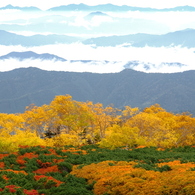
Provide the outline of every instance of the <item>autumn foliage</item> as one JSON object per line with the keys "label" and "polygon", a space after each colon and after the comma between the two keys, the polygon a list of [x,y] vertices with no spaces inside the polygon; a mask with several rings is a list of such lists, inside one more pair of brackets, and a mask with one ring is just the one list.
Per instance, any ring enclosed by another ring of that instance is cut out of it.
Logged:
{"label": "autumn foliage", "polygon": [[[195,194],[195,147],[188,146],[166,149],[151,147],[140,147],[125,149],[123,147],[111,150],[105,148],[101,148],[96,145],[84,145],[79,147],[67,146],[59,148],[55,148],[39,146],[33,147],[22,147],[16,152],[5,155],[1,155],[0,160],[0,194],[43,195],[105,195],[135,195],[133,194],[150,195],[191,195]],[[24,159],[25,163],[19,161]]]}
{"label": "autumn foliage", "polygon": [[39,106],[29,105],[24,113],[12,114],[0,113],[0,152],[12,152],[17,151],[20,145],[33,146],[40,145],[54,147],[60,147],[66,145],[72,145],[77,146],[85,144],[98,144],[102,147],[106,147],[112,149],[123,146],[127,148],[143,145],[148,146],[154,146],[164,148],[177,147],[195,144],[195,119],[188,113],[184,113],[176,114],[168,112],[157,104],[148,107],[143,110],[139,110],[139,108],[132,108],[129,106],[125,106],[123,110],[110,106],[105,107],[100,103],[74,101],[70,95],[60,96],[56,96],[52,102],[48,105]]}
{"label": "autumn foliage", "polygon": [[188,113],[184,113],[176,114],[168,112],[157,104],[153,105],[142,110],[128,106],[121,110],[110,106],[104,107],[101,103],[83,102],[74,101],[70,95],[56,96],[54,100],[48,105],[39,106],[32,105],[28,106],[24,113],[10,114],[0,113],[0,194],[57,195],[133,195],[137,194],[144,195],[195,195],[195,118]]}
{"label": "autumn foliage", "polygon": [[[94,192],[96,195],[109,194],[133,195],[134,194],[180,194],[184,195],[189,194],[195,194],[195,186],[194,188],[195,180],[195,176],[193,171],[190,171],[190,169],[195,167],[195,163],[189,163],[181,164],[180,161],[175,161],[167,163],[163,163],[163,165],[169,165],[170,169],[169,171],[158,172],[151,170],[146,170],[142,168],[134,168],[134,163],[130,162],[119,162],[105,161],[97,164],[93,164],[86,166],[81,169],[75,169],[72,173],[79,177],[83,177],[89,180],[89,182],[96,181],[94,188]],[[157,166],[162,166],[161,164]]]}

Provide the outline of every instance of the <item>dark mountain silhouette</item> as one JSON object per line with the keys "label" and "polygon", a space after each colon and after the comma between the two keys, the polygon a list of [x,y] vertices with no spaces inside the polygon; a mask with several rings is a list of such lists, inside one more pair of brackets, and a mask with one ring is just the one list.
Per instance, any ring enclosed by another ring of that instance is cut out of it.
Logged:
{"label": "dark mountain silhouette", "polygon": [[36,46],[52,44],[61,43],[71,43],[79,41],[80,39],[75,37],[63,35],[54,35],[56,34],[50,35],[39,35],[27,36],[19,35],[2,30],[0,30],[0,44],[3,45],[14,45],[31,46]]}
{"label": "dark mountain silhouette", "polygon": [[12,52],[7,54],[3,56],[0,56],[0,60],[10,59],[12,58],[16,59],[20,61],[22,61],[26,59],[30,59],[35,60],[33,59],[45,60],[49,60],[62,61],[66,61],[66,59],[60,57],[52,54],[47,53],[39,54],[36,53],[31,51],[27,51],[23,52]]}
{"label": "dark mountain silhouette", "polygon": [[10,4],[4,7],[1,7],[0,10],[13,9],[15,9],[23,11],[41,11],[39,8],[31,6],[29,7],[23,7],[13,6]]}
{"label": "dark mountain silhouette", "polygon": [[141,33],[132,35],[116,36],[100,37],[88,39],[82,42],[85,44],[94,44],[97,46],[114,46],[123,44],[127,44],[131,45],[135,47],[143,47],[147,45],[148,46],[157,47],[174,45],[175,46],[182,45],[180,46],[191,48],[191,47],[195,47],[195,38],[194,40],[195,34],[195,29],[184,29],[186,30],[177,31],[161,35],[154,35]]}
{"label": "dark mountain silhouette", "polygon": [[48,9],[48,11],[110,11],[114,12],[128,11],[142,11],[146,12],[157,11],[165,12],[166,11],[195,11],[195,7],[189,6],[180,6],[172,8],[157,9],[153,8],[145,7],[136,7],[124,5],[120,6],[111,4],[103,4],[99,5],[91,6],[84,4],[80,3],[82,4],[72,4],[59,6]]}
{"label": "dark mountain silhouette", "polygon": [[45,71],[35,68],[21,68],[6,72],[0,72],[0,86],[1,90],[0,97],[0,112],[13,113],[24,111],[25,107],[33,103],[38,106],[50,103],[56,95],[70,94],[76,101],[90,101],[103,103],[105,106],[113,103],[115,107],[121,108],[126,105],[134,107],[144,108],[154,104],[158,103],[168,111],[177,112],[188,111],[195,114],[195,106],[194,102],[195,96],[195,71],[188,71],[181,73],[166,74],[156,73],[145,73],[127,69],[119,73],[100,74],[94,73],[81,73],[65,72]]}

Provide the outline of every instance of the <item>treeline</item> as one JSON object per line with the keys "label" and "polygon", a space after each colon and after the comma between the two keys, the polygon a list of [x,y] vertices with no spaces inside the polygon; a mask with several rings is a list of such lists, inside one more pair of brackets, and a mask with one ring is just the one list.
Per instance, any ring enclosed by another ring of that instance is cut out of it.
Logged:
{"label": "treeline", "polygon": [[12,114],[0,113],[0,152],[7,152],[16,151],[20,145],[26,145],[30,146],[41,145],[45,146],[58,147],[66,145],[72,145],[76,146],[86,144],[98,144],[102,147],[114,148],[123,146],[127,148],[142,145],[168,148],[195,144],[195,119],[188,113],[175,114],[168,112],[157,104],[153,105],[142,110],[138,108],[132,108],[128,105],[122,110],[115,108],[112,106],[105,107],[100,103],[74,101],[70,95],[61,96],[56,96],[52,102],[48,105],[44,105],[40,107],[33,105],[28,106],[25,112],[20,114]]}

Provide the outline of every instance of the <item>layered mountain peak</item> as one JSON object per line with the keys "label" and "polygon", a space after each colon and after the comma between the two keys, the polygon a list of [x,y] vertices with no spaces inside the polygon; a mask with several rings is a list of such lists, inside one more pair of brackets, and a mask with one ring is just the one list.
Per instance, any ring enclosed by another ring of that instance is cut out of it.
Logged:
{"label": "layered mountain peak", "polygon": [[36,53],[32,51],[26,51],[22,52],[11,52],[5,55],[1,56],[0,55],[0,60],[12,59],[16,59],[20,61],[22,61],[27,59],[36,60],[34,59],[43,60],[49,60],[62,61],[66,61],[66,59],[60,57],[52,54],[47,53],[39,54]]}

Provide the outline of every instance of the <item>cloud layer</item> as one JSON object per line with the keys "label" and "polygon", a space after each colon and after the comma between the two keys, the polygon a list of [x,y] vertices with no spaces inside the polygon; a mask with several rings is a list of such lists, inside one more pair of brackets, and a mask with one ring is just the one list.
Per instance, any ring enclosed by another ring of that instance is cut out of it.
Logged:
{"label": "cloud layer", "polygon": [[[53,61],[30,60],[18,61],[16,59],[0,60],[0,71],[8,71],[16,68],[25,67],[35,67],[40,68],[44,70],[67,71],[80,72],[89,72],[104,73],[119,72],[123,70],[128,62],[133,61],[139,61],[138,65],[131,68],[139,71],[150,72],[158,72],[165,73],[180,72],[188,70],[195,70],[195,48],[167,47],[161,47],[157,48],[151,47],[147,47],[139,48],[122,46],[112,47],[94,47],[90,45],[86,45],[79,43],[75,43],[73,44],[60,44],[43,46],[27,48],[20,46],[0,46],[0,56],[5,55],[13,51],[21,52],[26,51],[32,51],[38,53],[38,54],[47,53],[53,54],[69,60],[65,62]],[[170,65],[166,63],[179,63],[185,65],[180,67],[174,64]],[[92,60],[89,62],[80,62],[80,60]],[[149,64],[149,69],[144,65]],[[74,62],[71,60],[76,60]]]}
{"label": "cloud layer", "polygon": [[38,34],[50,34],[52,33],[61,34],[83,36],[96,36],[120,34],[150,33],[151,34],[163,34],[167,33],[171,31],[175,31],[184,29],[189,28],[195,28],[195,12],[146,12],[132,11],[121,13],[113,12],[109,12],[104,16],[95,16],[90,19],[86,17],[90,12],[37,12],[36,14],[33,12],[25,12],[14,10],[0,10],[0,29],[18,33],[19,34],[27,35]]}
{"label": "cloud layer", "polygon": [[[0,29],[24,35],[49,34],[58,34],[80,36],[82,39],[101,36],[134,34],[139,33],[163,34],[188,28],[195,28],[195,12],[142,12],[138,11],[118,12],[108,12],[104,13],[100,16],[91,14],[90,12],[35,12],[25,12],[14,10],[0,10]],[[122,71],[130,61],[136,61],[136,66],[129,66],[133,69],[146,72],[177,72],[194,69],[195,55],[195,48],[175,47],[149,47],[137,48],[126,45],[119,45],[115,47],[96,47],[92,45],[85,45],[81,43],[75,43],[71,44],[58,44],[34,47],[12,46],[4,46],[0,45],[0,57],[14,51],[20,52],[27,51],[32,51],[39,54],[48,53],[67,59],[67,62],[33,60],[29,59],[21,62],[15,59],[0,60],[0,71],[6,71],[22,67],[37,67],[46,70],[85,72],[95,72],[99,73],[118,72]],[[145,7],[154,7],[158,8],[182,6],[188,5],[195,6],[195,1],[187,0],[166,0],[162,2],[154,0],[143,0],[137,1],[131,0],[111,1],[99,0],[98,4],[112,3],[118,5],[125,5]],[[41,1],[36,1],[27,0],[24,2],[17,0],[9,0],[9,4],[22,7],[27,6],[36,6],[42,9],[47,9],[51,7],[73,3],[71,1],[67,0],[65,4],[63,0],[51,1],[45,4]],[[94,1],[84,0],[76,0],[74,3],[84,3],[90,5],[95,5]],[[0,7],[6,5],[6,3],[0,2]],[[88,62],[82,62],[79,60],[92,60]]]}

